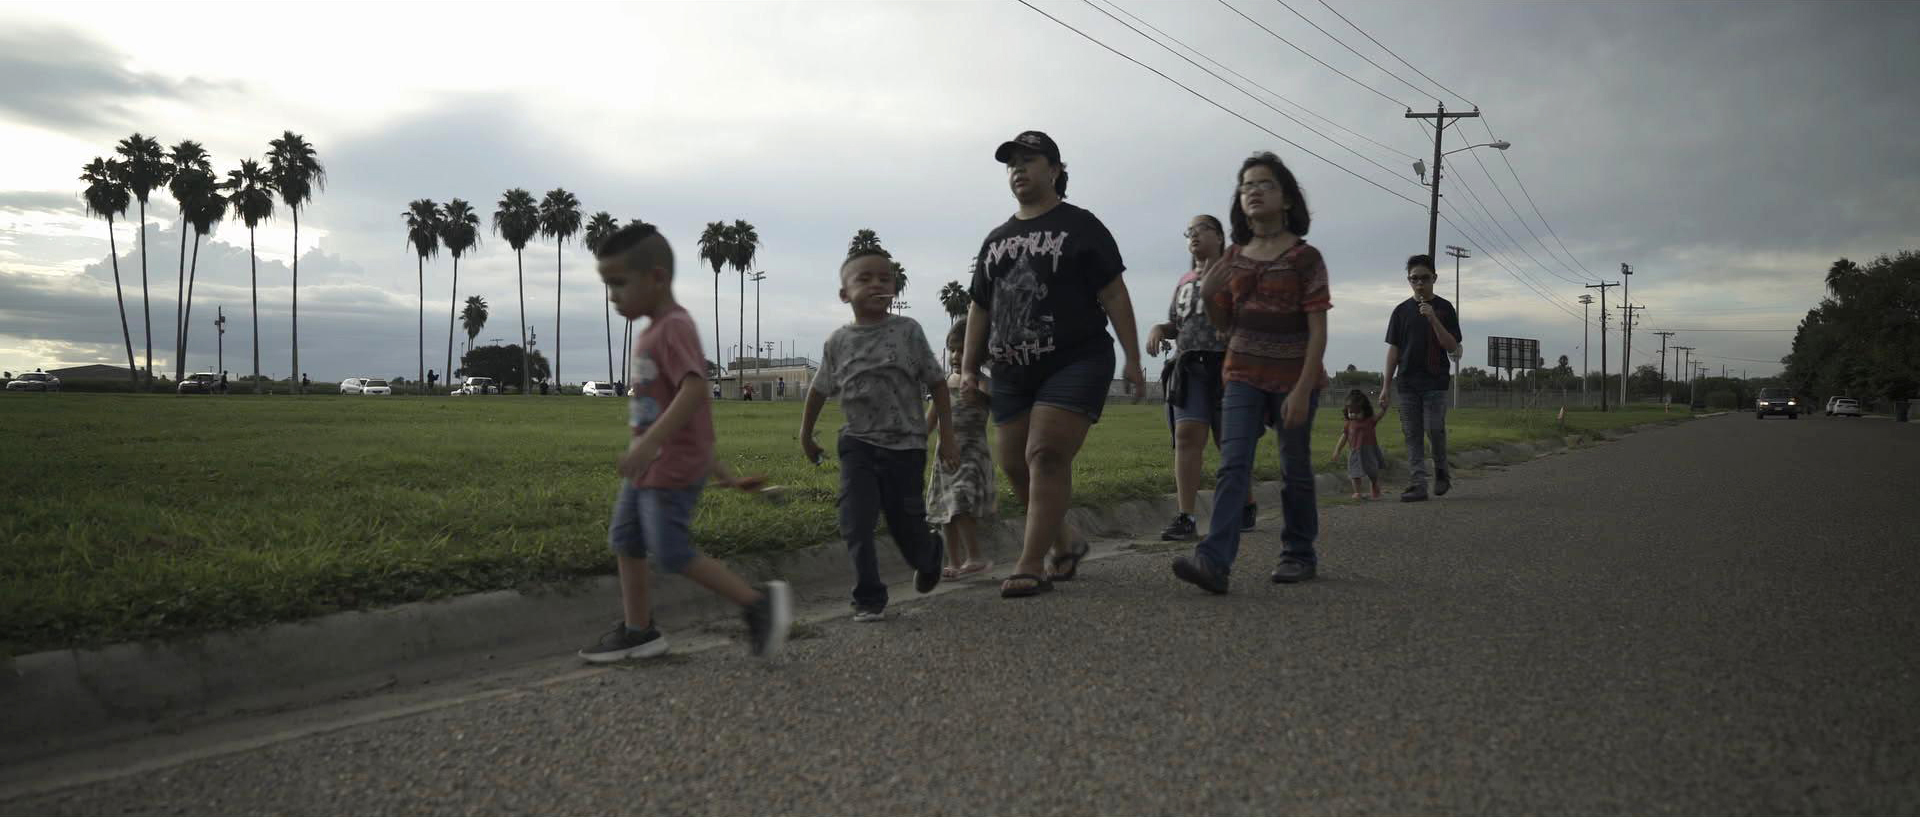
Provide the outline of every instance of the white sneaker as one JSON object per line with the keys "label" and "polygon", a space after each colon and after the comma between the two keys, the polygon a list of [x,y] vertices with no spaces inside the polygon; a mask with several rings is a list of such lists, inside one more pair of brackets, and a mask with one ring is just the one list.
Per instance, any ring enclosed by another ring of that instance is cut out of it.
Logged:
{"label": "white sneaker", "polygon": [[884,611],[879,609],[869,609],[864,608],[857,609],[853,615],[853,621],[861,623],[867,623],[884,621],[885,617]]}

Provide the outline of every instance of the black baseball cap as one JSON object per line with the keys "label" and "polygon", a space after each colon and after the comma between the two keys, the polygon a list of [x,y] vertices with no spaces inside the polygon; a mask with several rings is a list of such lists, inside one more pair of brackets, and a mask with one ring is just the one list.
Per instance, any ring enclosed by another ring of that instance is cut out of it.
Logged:
{"label": "black baseball cap", "polygon": [[1033,150],[1041,153],[1057,165],[1061,160],[1061,154],[1055,142],[1044,132],[1029,130],[1021,133],[1013,139],[1003,143],[996,149],[994,156],[996,162],[1005,164],[1012,151],[1018,148]]}

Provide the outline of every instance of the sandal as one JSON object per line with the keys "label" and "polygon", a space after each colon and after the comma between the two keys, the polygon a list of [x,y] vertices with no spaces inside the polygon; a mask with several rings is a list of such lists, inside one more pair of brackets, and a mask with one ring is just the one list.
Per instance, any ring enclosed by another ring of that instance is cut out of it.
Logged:
{"label": "sandal", "polygon": [[941,574],[943,579],[953,579],[961,575],[960,568],[950,565],[942,568]]}
{"label": "sandal", "polygon": [[989,561],[983,562],[969,560],[958,569],[955,577],[963,577],[978,573],[986,572],[993,567],[993,562]]}
{"label": "sandal", "polygon": [[[1001,598],[1018,598],[1036,596],[1047,592],[1051,592],[1054,588],[1052,581],[1038,575],[1026,573],[1018,573],[1010,576],[1003,582],[1001,590]],[[1016,582],[1031,582],[1032,584],[1022,587],[1012,586]]]}
{"label": "sandal", "polygon": [[[1077,542],[1074,550],[1065,556],[1056,556],[1051,559],[1052,565],[1047,578],[1052,581],[1070,581],[1074,579],[1081,562],[1090,552],[1090,543],[1082,539]],[[1065,571],[1059,569],[1062,564],[1069,565]]]}

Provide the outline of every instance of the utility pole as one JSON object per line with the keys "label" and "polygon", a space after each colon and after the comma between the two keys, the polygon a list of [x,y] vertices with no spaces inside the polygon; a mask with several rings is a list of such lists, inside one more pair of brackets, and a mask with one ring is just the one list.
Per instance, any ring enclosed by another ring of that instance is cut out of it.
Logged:
{"label": "utility pole", "polygon": [[[1447,254],[1456,260],[1456,297],[1453,304],[1457,321],[1460,314],[1461,291],[1460,286],[1460,259],[1471,257],[1469,252],[1463,248],[1452,245],[1447,245]],[[1457,410],[1459,406],[1459,371],[1463,347],[1451,355],[1454,369],[1452,381],[1452,407]],[[1455,338],[1457,342],[1464,341],[1460,338]]]}
{"label": "utility pole", "polygon": [[[1672,347],[1678,357],[1684,353],[1685,361],[1683,365],[1687,367],[1689,391],[1691,396],[1691,352],[1697,347],[1677,346]],[[1680,369],[1676,366],[1676,374]]]}
{"label": "utility pole", "polygon": [[1599,390],[1601,397],[1601,408],[1603,412],[1607,410],[1607,391],[1604,381],[1605,374],[1608,369],[1606,348],[1606,327],[1608,319],[1608,314],[1606,310],[1606,290],[1611,287],[1620,286],[1620,282],[1586,285],[1586,288],[1599,289],[1601,294],[1600,299],[1602,310],[1602,363],[1603,381]]}
{"label": "utility pole", "polygon": [[223,312],[223,307],[217,307],[217,318],[214,324],[217,330],[217,370],[224,374],[224,346],[223,342],[226,322]]}
{"label": "utility pole", "polygon": [[1437,224],[1442,162],[1442,142],[1444,131],[1452,119],[1469,118],[1478,118],[1480,114],[1477,108],[1471,112],[1449,114],[1445,111],[1444,104],[1438,104],[1435,113],[1415,113],[1408,109],[1404,118],[1434,120],[1434,162],[1431,192],[1429,235],[1426,247],[1426,255],[1430,258],[1434,257],[1436,249]]}
{"label": "utility pole", "polygon": [[1582,294],[1578,299],[1583,305],[1583,342],[1581,347],[1583,355],[1581,375],[1582,408],[1588,406],[1587,380],[1590,373],[1589,360],[1589,344],[1588,329],[1590,325],[1590,306],[1594,300],[1592,295]]}
{"label": "utility pole", "polygon": [[[1630,346],[1623,342],[1623,384],[1620,404],[1624,408],[1628,402],[1628,385],[1630,374],[1631,361],[1629,352]],[[1636,311],[1646,307],[1624,304],[1618,308],[1623,309],[1623,337],[1630,337]]]}
{"label": "utility pole", "polygon": [[[1630,309],[1627,313],[1627,321],[1623,325],[1623,371],[1621,405],[1625,406],[1627,402],[1628,372],[1630,367],[1631,347],[1631,323],[1632,313]],[[1632,267],[1624,261],[1621,265],[1623,295],[1622,299],[1623,303],[1631,304],[1630,293],[1630,277],[1633,273]]]}
{"label": "utility pole", "polygon": [[1661,337],[1661,353],[1660,351],[1661,365],[1660,394],[1664,404],[1667,400],[1667,395],[1665,391],[1664,382],[1666,371],[1666,355],[1668,339],[1676,333],[1670,331],[1660,331],[1653,333]]}

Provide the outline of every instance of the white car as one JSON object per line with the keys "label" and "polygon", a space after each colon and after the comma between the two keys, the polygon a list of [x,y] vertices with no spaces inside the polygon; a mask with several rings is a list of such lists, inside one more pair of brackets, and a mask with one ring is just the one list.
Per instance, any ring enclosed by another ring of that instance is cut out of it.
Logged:
{"label": "white car", "polygon": [[1834,399],[1828,414],[1839,416],[1851,416],[1857,418],[1862,416],[1858,400],[1843,397]]}
{"label": "white car", "polygon": [[453,391],[452,395],[482,395],[490,393],[499,393],[500,386],[492,379],[487,377],[468,377],[462,386]]}
{"label": "white car", "polygon": [[343,379],[340,383],[339,388],[340,394],[361,394],[363,388],[362,384],[367,378],[350,377]]}
{"label": "white car", "polygon": [[381,379],[360,378],[360,393],[367,395],[391,395],[392,391],[388,381]]}
{"label": "white car", "polygon": [[586,381],[582,387],[582,396],[597,397],[610,397],[617,396],[613,386],[610,382],[597,381]]}
{"label": "white car", "polygon": [[61,391],[61,382],[58,377],[41,372],[29,372],[20,374],[6,384],[6,391]]}

